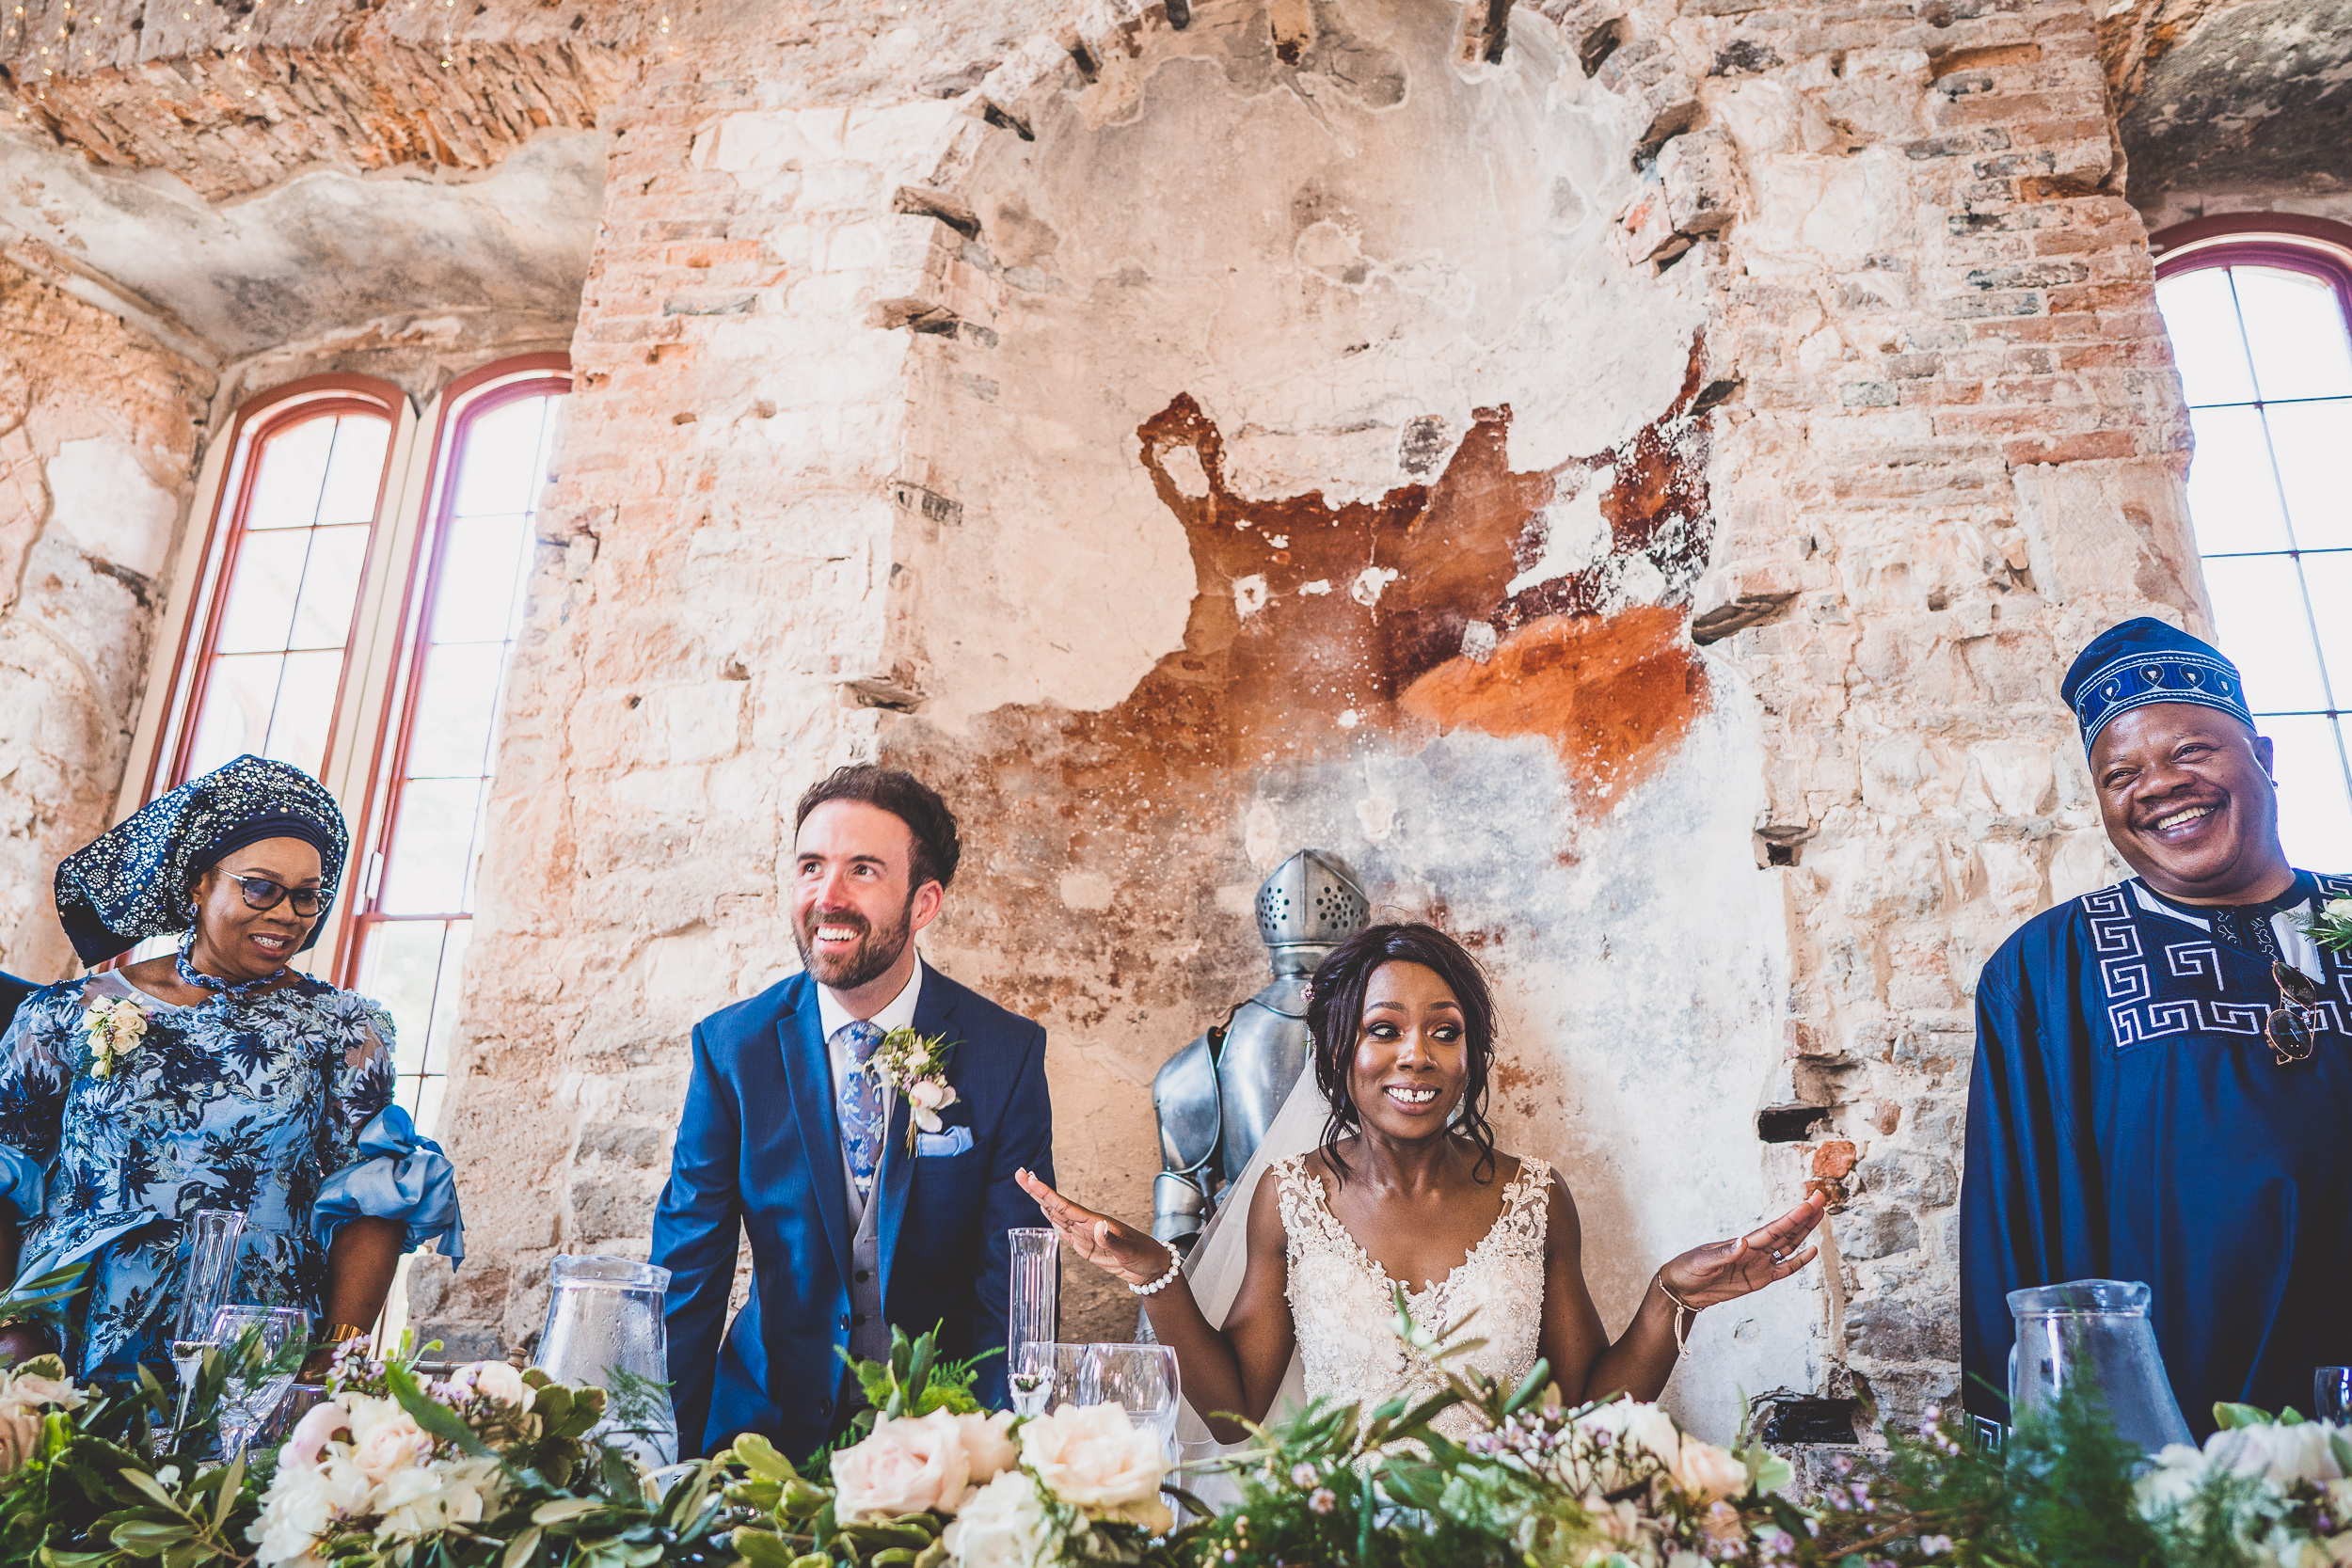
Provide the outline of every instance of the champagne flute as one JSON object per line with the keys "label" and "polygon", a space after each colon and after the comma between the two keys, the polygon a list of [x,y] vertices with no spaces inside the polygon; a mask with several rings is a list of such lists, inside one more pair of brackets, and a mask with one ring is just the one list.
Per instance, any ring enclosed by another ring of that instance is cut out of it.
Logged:
{"label": "champagne flute", "polygon": [[169,1351],[180,1386],[180,1404],[175,1428],[183,1420],[204,1351],[215,1342],[212,1337],[215,1317],[229,1299],[237,1273],[238,1251],[247,1218],[242,1212],[211,1209],[196,1211],[183,1226],[186,1259],[180,1278],[180,1291],[173,1316]]}
{"label": "champagne flute", "polygon": [[233,1458],[266,1423],[270,1415],[293,1386],[306,1343],[310,1314],[300,1308],[237,1304],[220,1307],[213,1322],[213,1335],[227,1359],[224,1391],[220,1410],[221,1451],[224,1459]]}

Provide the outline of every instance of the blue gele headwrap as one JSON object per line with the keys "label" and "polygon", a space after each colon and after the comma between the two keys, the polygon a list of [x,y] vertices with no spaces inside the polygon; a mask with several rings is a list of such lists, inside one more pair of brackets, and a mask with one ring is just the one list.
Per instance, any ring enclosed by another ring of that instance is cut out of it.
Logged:
{"label": "blue gele headwrap", "polygon": [[160,797],[58,864],[54,897],[61,922],[84,964],[94,965],[128,950],[144,939],[185,931],[194,921],[188,895],[196,879],[228,854],[263,839],[300,838],[318,849],[322,864],[321,909],[301,946],[306,951],[320,939],[349,850],[347,827],[334,798],[310,774],[291,765],[247,753]]}
{"label": "blue gele headwrap", "polygon": [[2143,616],[2113,626],[2095,637],[2074,661],[2061,687],[2061,697],[2075,713],[2087,752],[2107,723],[2126,711],[2157,703],[2187,703],[2219,709],[2253,727],[2238,668],[2210,644],[2162,621]]}

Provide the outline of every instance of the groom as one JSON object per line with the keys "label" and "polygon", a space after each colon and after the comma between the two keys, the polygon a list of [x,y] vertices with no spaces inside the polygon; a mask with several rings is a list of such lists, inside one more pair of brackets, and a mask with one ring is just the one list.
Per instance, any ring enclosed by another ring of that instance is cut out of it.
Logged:
{"label": "groom", "polygon": [[[704,1020],[694,1030],[692,1068],[668,1184],[655,1214],[651,1260],[673,1271],[665,1309],[672,1389],[682,1455],[714,1451],[746,1430],[766,1435],[797,1459],[844,1427],[860,1396],[840,1357],[886,1358],[893,1323],[916,1336],[939,1324],[942,1359],[998,1352],[980,1364],[979,1397],[1001,1405],[1008,1307],[1008,1229],[1042,1224],[1039,1209],[1012,1180],[1023,1166],[1051,1177],[1051,1131],[1042,1030],[920,963],[913,939],[938,915],[961,851],[955,818],[935,792],[906,772],[861,764],[837,769],[799,800],[789,909],[803,972]],[[886,1034],[903,1026],[949,1042],[946,1077],[954,1093],[936,1132],[914,1132],[902,1098],[878,1085],[868,1059]],[[755,1274],[748,1300],[720,1343],[738,1259],[739,1225],[748,1228]]]}

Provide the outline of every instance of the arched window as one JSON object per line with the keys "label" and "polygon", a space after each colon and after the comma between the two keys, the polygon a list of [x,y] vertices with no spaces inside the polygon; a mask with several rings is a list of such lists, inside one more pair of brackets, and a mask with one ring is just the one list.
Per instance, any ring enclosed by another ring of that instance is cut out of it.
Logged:
{"label": "arched window", "polygon": [[498,715],[514,642],[521,629],[540,494],[547,481],[562,398],[571,388],[561,356],[502,364],[453,385],[445,396],[405,642],[362,833],[344,974],[353,988],[386,1003],[398,1025],[401,1099],[423,1128],[437,1123],[470,923]]}
{"label": "arched window", "polygon": [[328,930],[301,965],[384,1002],[395,1018],[401,1100],[429,1134],[437,1117],[495,748],[494,728],[511,652],[522,622],[536,515],[570,372],[562,355],[503,360],[453,381],[418,415],[399,388],[353,377],[319,378],[278,388],[247,404],[205,473],[215,499],[213,527],[184,546],[151,671],[138,739],[147,764],[127,781],[120,814],[245,751],[260,752],[311,769],[343,805],[355,850]]}
{"label": "arched window", "polygon": [[2158,234],[2157,293],[2193,420],[2197,446],[2187,487],[2193,524],[2221,648],[2243,669],[2261,729],[2276,745],[2282,840],[2294,863],[2328,872],[2352,862],[2352,491],[2344,462],[2352,446],[2352,230],[2313,220],[2265,215],[2203,220]]}
{"label": "arched window", "polygon": [[323,774],[351,659],[361,592],[384,499],[401,394],[388,386],[356,379],[297,383],[247,406],[234,430],[233,448],[199,575],[200,601],[184,624],[185,646],[174,674],[166,743],[155,752],[148,784],[151,797],[249,751]]}

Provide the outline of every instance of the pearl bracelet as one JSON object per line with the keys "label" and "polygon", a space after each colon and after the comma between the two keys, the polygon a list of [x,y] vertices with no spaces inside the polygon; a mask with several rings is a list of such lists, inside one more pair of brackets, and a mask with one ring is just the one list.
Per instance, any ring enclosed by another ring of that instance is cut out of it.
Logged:
{"label": "pearl bracelet", "polygon": [[1169,1266],[1164,1274],[1148,1284],[1128,1286],[1131,1292],[1139,1296],[1148,1296],[1159,1292],[1178,1278],[1182,1271],[1183,1259],[1173,1247],[1168,1247]]}

